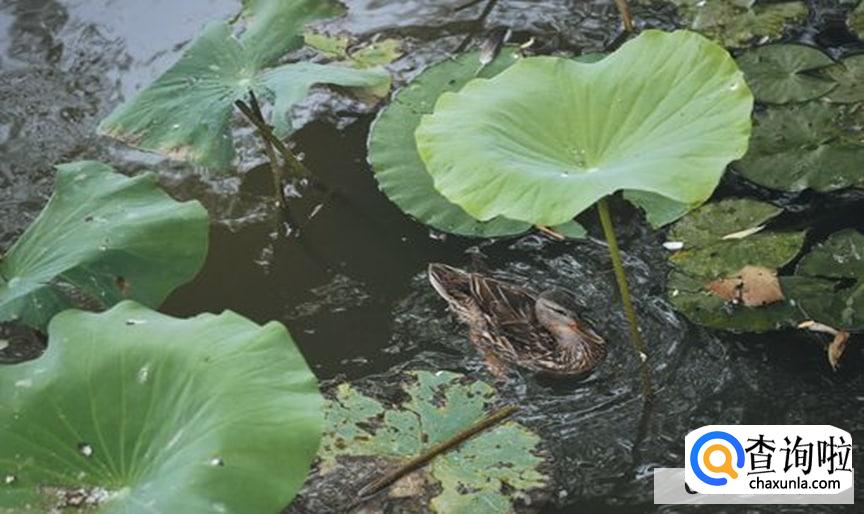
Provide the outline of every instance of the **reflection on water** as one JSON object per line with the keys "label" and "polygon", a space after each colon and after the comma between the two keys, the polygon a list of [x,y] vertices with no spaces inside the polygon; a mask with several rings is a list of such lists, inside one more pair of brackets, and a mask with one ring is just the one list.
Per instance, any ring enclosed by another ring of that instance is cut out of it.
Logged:
{"label": "reflection on water", "polygon": [[[380,194],[366,164],[365,142],[371,117],[329,93],[316,94],[303,108],[303,116],[318,118],[292,138],[308,167],[337,190],[329,194],[309,191],[291,203],[293,231],[272,221],[268,172],[249,129],[242,130],[239,169],[251,171],[227,177],[190,175],[187,166],[131,151],[92,135],[96,123],[120,101],[169,66],[206,20],[230,15],[238,4],[232,0],[137,2],[133,0],[1,0],[0,7],[0,193],[1,247],[5,248],[41,208],[51,190],[53,163],[82,158],[103,158],[127,173],[154,167],[175,197],[202,199],[214,220],[211,252],[200,278],[171,297],[164,309],[177,316],[230,309],[260,321],[285,321],[315,371],[324,379],[358,379],[373,387],[385,387],[391,369],[451,369],[490,379],[466,335],[422,275],[428,261],[439,261],[497,274],[538,289],[554,286],[573,290],[610,344],[610,355],[591,377],[579,383],[552,384],[515,372],[501,396],[522,406],[521,420],[543,435],[553,462],[555,512],[652,511],[650,467],[682,464],[684,433],[709,423],[832,423],[864,441],[864,362],[860,344],[851,344],[839,372],[830,371],[816,335],[782,333],[744,337],[716,334],[691,326],[672,311],[664,298],[665,258],[662,234],[651,234],[633,211],[618,203],[614,207],[657,386],[656,404],[644,434],[636,434],[641,410],[638,374],[623,315],[616,307],[614,280],[604,244],[595,240],[561,244],[536,236],[497,242],[479,242],[436,234],[407,218]],[[401,82],[458,45],[483,5],[453,12],[463,1],[348,0],[350,16],[330,23],[366,38],[379,31],[404,39],[409,55],[394,64]],[[618,34],[617,16],[611,0],[501,1],[486,26],[511,25],[521,42],[535,35],[538,47],[550,51],[600,50]],[[862,197],[848,194],[840,211],[833,197],[769,195],[795,211],[805,204],[819,213],[815,236],[861,222]],[[838,29],[836,10],[818,8],[801,35],[804,40],[832,45],[833,54],[859,49]],[[635,14],[655,26],[672,27],[671,8],[649,8],[640,3]],[[720,194],[766,193],[729,176]],[[594,235],[600,234],[593,212],[580,219]],[[306,499],[315,504],[315,482]],[[790,222],[810,223],[810,214]],[[339,116],[347,128],[331,122]]]}

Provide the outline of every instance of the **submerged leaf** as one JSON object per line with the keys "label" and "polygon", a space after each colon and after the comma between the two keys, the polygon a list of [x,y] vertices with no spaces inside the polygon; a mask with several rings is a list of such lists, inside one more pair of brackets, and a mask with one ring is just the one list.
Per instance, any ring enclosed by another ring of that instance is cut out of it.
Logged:
{"label": "submerged leaf", "polygon": [[668,237],[672,240],[684,242],[684,249],[671,255],[668,260],[672,266],[667,285],[670,300],[676,308],[696,323],[715,328],[759,332],[790,325],[800,320],[800,314],[790,302],[782,301],[783,293],[777,286],[774,271],[790,262],[800,251],[806,235],[802,232],[772,232],[762,231],[740,239],[723,239],[729,233],[745,231],[762,225],[782,212],[772,205],[745,199],[730,199],[705,205],[695,210],[673,226]]}
{"label": "submerged leaf", "polygon": [[851,229],[835,233],[804,256],[798,264],[794,276],[783,278],[783,288],[809,318],[837,329],[855,332],[864,331],[864,235]]}
{"label": "submerged leaf", "polygon": [[864,184],[864,167],[860,166],[864,158],[864,139],[862,130],[864,116],[854,108],[817,102],[810,102],[805,104],[769,108],[754,115],[755,123],[748,154],[734,166],[745,178],[765,187],[786,191],[799,191],[810,188],[819,191],[830,191]]}
{"label": "submerged leaf", "polygon": [[807,17],[808,7],[804,1],[756,2],[752,0],[669,0],[678,7],[680,12],[691,29],[701,33],[727,47],[740,47],[757,38],[761,40],[773,40],[779,38],[787,27],[802,21]]}
{"label": "submerged leaf", "polygon": [[[290,63],[267,70],[286,51],[300,46],[303,38],[298,35],[304,23],[333,13],[332,2],[305,0],[246,0],[244,13],[251,17],[240,40],[234,36],[232,27],[224,22],[211,23],[176,63],[153,83],[104,119],[99,126],[100,132],[135,146],[216,169],[225,169],[230,165],[234,152],[229,125],[235,101],[246,98],[250,90],[262,97],[275,101],[273,119],[279,136],[287,136],[292,128],[288,116],[293,105],[304,98],[313,84],[327,84],[367,88],[389,88],[389,74],[381,69],[362,70],[337,66],[326,66],[307,63]],[[272,32],[275,27],[285,32]]]}
{"label": "submerged leaf", "polygon": [[823,96],[837,86],[836,82],[817,75],[812,72],[834,65],[834,61],[822,51],[809,46],[794,44],[776,44],[756,48],[743,54],[737,60],[757,101],[778,104],[793,102],[802,102]]}
{"label": "submerged leaf", "polygon": [[[419,371],[406,373],[404,391],[407,401],[390,409],[376,399],[366,396],[347,384],[340,384],[326,411],[327,426],[319,455],[323,473],[327,474],[357,457],[399,462],[417,455],[424,450],[457,434],[482,419],[495,399],[494,389],[482,382],[468,380],[464,375],[443,371],[435,373]],[[535,455],[540,438],[521,425],[511,421],[482,432],[458,447],[435,458],[427,467],[429,480],[423,496],[434,496],[430,503],[432,510],[441,514],[504,514],[512,511],[512,502],[530,490],[544,487],[549,479],[537,469],[544,459]]]}
{"label": "submerged leaf", "polygon": [[[83,511],[97,513],[275,513],[289,503],[304,480],[319,441],[322,426],[321,401],[315,379],[283,326],[275,322],[262,327],[230,311],[218,316],[207,314],[184,320],[162,315],[132,302],[123,302],[101,315],[69,310],[56,316],[49,327],[49,350],[35,361],[0,368],[0,477],[6,477],[0,500],[0,513],[12,514]],[[73,503],[85,497],[87,505]]]}
{"label": "submerged leaf", "polygon": [[619,190],[647,191],[684,204],[699,204],[710,196],[729,162],[744,154],[750,130],[752,97],[734,61],[725,50],[697,34],[684,31],[669,33],[647,30],[598,63],[587,64],[556,57],[526,57],[491,79],[474,79],[457,93],[445,93],[439,98],[433,114],[424,116],[416,132],[418,150],[435,182],[436,189],[477,219],[486,220],[501,216],[549,226],[570,220],[601,198]]}
{"label": "submerged leaf", "polygon": [[36,328],[44,328],[55,314],[74,306],[100,310],[128,298],[156,308],[172,290],[192,279],[203,264],[208,245],[208,215],[199,202],[178,203],[160,190],[152,173],[129,178],[114,172],[111,167],[97,162],[83,161],[58,166],[54,195],[39,216],[7,253],[0,264],[0,321],[16,319]]}
{"label": "submerged leaf", "polygon": [[[467,53],[431,66],[425,70],[408,85],[397,92],[390,105],[381,111],[371,128],[368,146],[370,162],[381,190],[403,211],[430,226],[448,233],[477,237],[492,237],[518,234],[530,229],[532,224],[501,218],[497,218],[484,222],[477,221],[458,206],[450,202],[435,189],[433,181],[417,151],[414,133],[423,115],[431,113],[436,100],[443,92],[458,91],[466,83],[476,77],[493,77],[520,59],[517,50],[508,47],[503,49],[494,61],[481,68],[478,51]],[[584,229],[574,222],[554,229],[571,237],[584,237]]]}

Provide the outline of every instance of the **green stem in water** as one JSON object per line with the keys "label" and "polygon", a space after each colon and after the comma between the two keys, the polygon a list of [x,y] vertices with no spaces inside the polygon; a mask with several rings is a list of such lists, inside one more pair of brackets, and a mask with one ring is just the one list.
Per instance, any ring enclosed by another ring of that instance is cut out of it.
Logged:
{"label": "green stem in water", "polygon": [[606,198],[602,198],[597,203],[597,208],[600,220],[608,246],[623,306],[627,317],[630,330],[631,340],[639,358],[643,383],[643,391],[647,400],[652,394],[652,390],[650,370],[647,364],[646,346],[640,332],[627,281],[618,245],[617,238]]}

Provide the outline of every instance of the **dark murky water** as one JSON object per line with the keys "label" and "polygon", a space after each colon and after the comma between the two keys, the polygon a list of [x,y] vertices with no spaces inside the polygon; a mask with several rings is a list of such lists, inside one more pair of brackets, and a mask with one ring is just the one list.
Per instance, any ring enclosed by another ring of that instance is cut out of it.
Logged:
{"label": "dark murky water", "polygon": [[[232,0],[63,0],[0,0],[0,248],[6,248],[40,210],[52,189],[53,163],[88,158],[109,161],[126,173],[155,168],[175,197],[202,199],[214,219],[212,245],[207,265],[196,281],[177,292],[164,308],[176,316],[231,309],[260,322],[278,320],[286,323],[315,371],[324,379],[359,379],[371,384],[393,367],[460,370],[488,378],[466,335],[421,276],[428,261],[439,261],[494,272],[540,289],[554,285],[575,291],[610,342],[610,358],[586,381],[565,386],[540,383],[530,376],[514,376],[501,395],[523,406],[521,420],[544,435],[554,462],[556,489],[549,512],[641,512],[658,510],[651,504],[651,467],[679,467],[683,461],[683,435],[693,428],[711,423],[831,423],[864,438],[864,346],[852,343],[839,371],[831,372],[817,337],[789,332],[744,337],[718,334],[692,326],[674,313],[664,299],[665,258],[662,233],[651,233],[627,205],[613,205],[658,388],[655,408],[643,434],[636,434],[640,412],[638,367],[628,341],[624,316],[616,309],[614,280],[604,244],[596,240],[558,244],[537,236],[483,243],[434,233],[407,218],[378,192],[365,160],[365,141],[373,112],[322,90],[300,108],[299,118],[311,121],[293,138],[307,165],[340,192],[327,199],[309,193],[291,205],[303,228],[287,237],[282,226],[277,237],[267,202],[270,180],[249,130],[242,131],[238,176],[200,178],[185,167],[94,137],[94,125],[116,105],[169,66],[207,20],[231,15],[239,4]],[[351,0],[349,17],[329,23],[364,38],[379,33],[404,39],[408,55],[393,65],[399,81],[406,80],[428,63],[442,58],[470,32],[482,5],[454,12],[464,1]],[[532,36],[547,51],[598,51],[616,38],[617,14],[611,0],[501,1],[486,26],[510,25],[521,40]],[[864,230],[864,203],[860,194],[783,196],[756,190],[758,195],[787,206],[792,213],[780,223],[808,224],[816,218],[812,241],[847,225]],[[862,50],[846,35],[833,1],[818,2],[807,25],[792,36],[825,46],[834,56]],[[655,26],[673,26],[673,11],[636,7],[637,16]],[[718,193],[719,197],[755,191],[730,175]],[[596,237],[600,230],[592,212],[580,219]],[[787,511],[850,511],[855,509],[807,507]],[[864,482],[858,473],[859,502]],[[729,508],[700,510],[732,512]]]}

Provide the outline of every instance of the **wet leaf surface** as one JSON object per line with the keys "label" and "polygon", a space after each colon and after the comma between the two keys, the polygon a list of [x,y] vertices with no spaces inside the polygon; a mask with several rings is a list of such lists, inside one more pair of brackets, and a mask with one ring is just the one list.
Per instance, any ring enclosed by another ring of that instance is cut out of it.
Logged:
{"label": "wet leaf surface", "polygon": [[50,319],[60,311],[74,306],[98,311],[125,299],[132,299],[156,308],[175,288],[191,280],[202,266],[207,252],[209,227],[207,213],[198,201],[177,203],[159,188],[152,173],[129,178],[117,173],[108,166],[92,160],[58,166],[55,194],[40,215],[8,252],[0,264],[0,321],[18,319],[33,327],[44,329]]}
{"label": "wet leaf surface", "polygon": [[249,0],[245,5],[247,28],[239,39],[234,36],[234,28],[226,22],[211,22],[175,65],[131,100],[119,107],[99,124],[99,131],[134,146],[220,170],[228,169],[235,154],[229,123],[235,109],[234,101],[247,98],[250,90],[274,104],[271,120],[279,136],[287,136],[293,129],[289,116],[292,107],[307,96],[313,84],[328,84],[362,88],[380,93],[389,88],[389,73],[379,68],[363,70],[340,66],[329,66],[305,62],[291,63],[271,68],[282,54],[302,45],[301,31],[304,23],[334,14],[334,3],[318,0]]}
{"label": "wet leaf surface", "polygon": [[[483,382],[473,380],[461,374],[449,372],[410,371],[403,375],[404,400],[391,407],[347,384],[339,384],[326,409],[327,426],[319,455],[321,480],[342,466],[352,467],[351,457],[382,459],[393,464],[409,459],[463,431],[486,416],[496,401],[495,389]],[[548,479],[538,468],[545,460],[537,454],[539,437],[518,423],[509,421],[481,433],[454,449],[435,458],[419,475],[426,475],[426,484],[415,502],[428,501],[431,511],[443,514],[487,514],[512,512],[514,500],[528,496],[530,490],[546,487]],[[409,489],[404,482],[397,490],[397,496],[401,496]],[[389,468],[382,464],[380,472],[384,472]],[[355,479],[369,479],[355,475]]]}
{"label": "wet leaf surface", "polygon": [[749,149],[743,159],[733,165],[744,177],[760,185],[776,190],[797,192],[806,189],[821,191],[831,191],[864,184],[864,168],[860,165],[864,157],[864,141],[862,129],[864,125],[864,113],[854,106],[833,105],[819,102],[809,102],[799,105],[770,107],[754,114],[754,126]]}
{"label": "wet leaf surface", "polygon": [[103,314],[67,311],[55,317],[49,328],[49,350],[35,361],[0,368],[0,462],[0,476],[5,477],[0,496],[0,512],[9,514],[59,512],[77,505],[95,513],[150,512],[226,513],[277,512],[289,502],[303,481],[318,444],[322,422],[321,399],[315,379],[284,327],[276,322],[262,327],[230,311],[218,316],[207,314],[184,320],[165,316],[133,302],[123,302]]}
{"label": "wet leaf surface", "polygon": [[802,102],[823,96],[838,85],[835,81],[817,75],[813,72],[835,64],[833,60],[821,50],[807,46],[795,44],[779,44],[758,47],[736,58],[757,101],[766,103],[781,104],[793,102]]}
{"label": "wet leaf surface", "polygon": [[663,32],[649,29],[600,61],[588,64],[556,57],[526,57],[493,78],[471,81],[457,93],[443,93],[436,103],[433,114],[424,116],[415,134],[419,153],[441,194],[477,219],[486,220],[499,216],[547,225],[564,223],[593,205],[597,200],[619,190],[648,191],[685,204],[699,204],[711,195],[728,163],[745,153],[749,133],[752,97],[735,62],[723,48],[690,31]]}
{"label": "wet leaf surface", "polygon": [[[673,226],[668,236],[670,240],[683,242],[683,249],[671,255],[669,259],[672,269],[668,277],[667,290],[670,301],[693,322],[714,328],[759,332],[792,325],[802,317],[791,303],[782,300],[782,295],[771,272],[785,265],[797,256],[804,242],[805,232],[781,232],[761,231],[740,239],[723,239],[729,234],[760,226],[780,214],[781,210],[769,204],[746,199],[729,199],[705,205],[694,211]],[[729,276],[738,278],[727,281]]]}
{"label": "wet leaf surface", "polygon": [[852,332],[864,331],[864,235],[852,229],[834,233],[826,240],[815,247],[801,259],[796,268],[795,276],[783,278],[783,287],[802,309],[808,318],[835,328]]}

